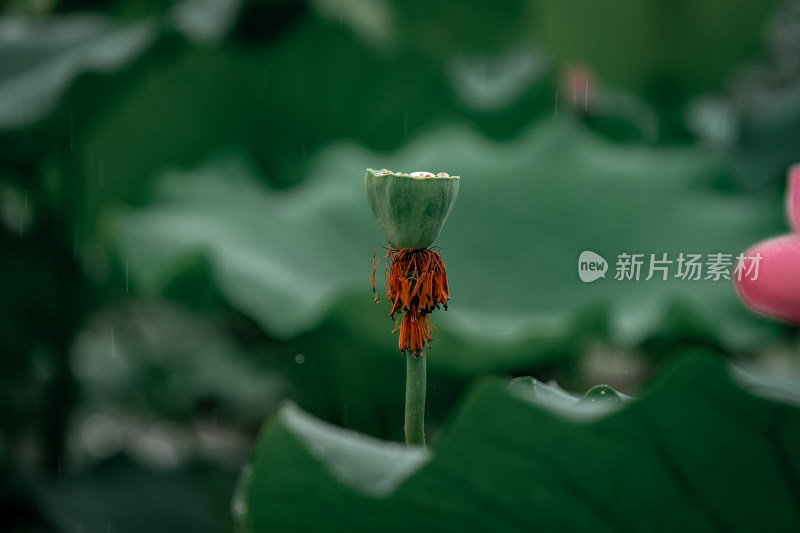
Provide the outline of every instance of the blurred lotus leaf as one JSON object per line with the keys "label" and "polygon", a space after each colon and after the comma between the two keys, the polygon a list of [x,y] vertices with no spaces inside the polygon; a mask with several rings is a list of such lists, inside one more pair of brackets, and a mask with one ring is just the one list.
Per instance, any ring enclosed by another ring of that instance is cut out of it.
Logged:
{"label": "blurred lotus leaf", "polygon": [[[78,78],[87,73],[113,73],[128,67],[154,44],[158,36],[158,26],[152,18],[124,26],[105,16],[83,14],[39,19],[35,18],[11,17],[0,19],[0,33],[6,37],[0,40],[0,54],[3,58],[0,77],[0,156],[5,159],[19,159],[37,154],[43,141],[66,136],[71,148],[74,141],[76,109],[79,121],[86,121],[97,102],[105,93],[95,84],[84,84],[80,93],[70,104],[71,110],[57,108],[60,101]],[[44,121],[49,128],[40,127]]]}
{"label": "blurred lotus leaf", "polygon": [[[551,121],[533,129],[515,141],[500,146],[459,125],[436,131],[387,156],[350,144],[335,145],[316,158],[306,183],[290,191],[273,191],[263,187],[245,157],[228,154],[199,169],[167,172],[158,182],[151,205],[121,212],[116,237],[121,255],[130,261],[131,274],[139,287],[151,292],[165,285],[185,256],[199,253],[207,255],[222,295],[235,307],[255,319],[269,334],[288,339],[319,324],[337,300],[362,288],[365,303],[370,301],[371,252],[384,241],[369,215],[363,188],[363,167],[444,168],[463,177],[460,197],[438,241],[448,268],[452,300],[450,310],[435,318],[440,330],[433,358],[460,372],[502,368],[537,353],[537,339],[566,334],[578,315],[597,306],[610,312],[613,339],[634,343],[658,328],[668,307],[683,302],[729,346],[740,346],[762,335],[761,325],[742,308],[729,281],[675,279],[676,266],[666,281],[658,271],[649,281],[646,261],[638,281],[612,279],[616,254],[634,252],[675,257],[682,252],[735,254],[782,226],[777,197],[738,195],[730,190],[731,172],[719,159],[697,149],[623,148],[600,140],[571,122]],[[379,334],[391,345],[386,307],[374,306],[372,311],[344,314],[354,321],[352,335],[375,338]],[[577,260],[583,250],[593,250],[611,263],[607,277],[586,285],[578,279]],[[374,321],[364,314],[380,316],[387,324],[374,332]],[[459,350],[446,339],[456,337]]]}

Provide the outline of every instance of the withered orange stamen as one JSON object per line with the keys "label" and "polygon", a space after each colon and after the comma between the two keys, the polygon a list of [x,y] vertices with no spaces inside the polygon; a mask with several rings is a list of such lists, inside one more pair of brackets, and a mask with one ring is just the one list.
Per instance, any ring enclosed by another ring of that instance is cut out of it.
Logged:
{"label": "withered orange stamen", "polygon": [[[377,249],[373,259],[372,285],[376,303],[379,301],[375,287],[375,275],[377,267],[381,260],[386,259],[385,278],[387,297],[393,304],[389,315],[395,322],[393,333],[399,331],[399,348],[404,355],[407,350],[414,356],[422,355],[423,346],[428,346],[431,341],[433,325],[428,315],[442,304],[446,311],[449,298],[449,291],[444,262],[440,254],[434,249],[401,249],[387,248],[387,254],[376,261]],[[394,317],[402,311],[402,316]]]}

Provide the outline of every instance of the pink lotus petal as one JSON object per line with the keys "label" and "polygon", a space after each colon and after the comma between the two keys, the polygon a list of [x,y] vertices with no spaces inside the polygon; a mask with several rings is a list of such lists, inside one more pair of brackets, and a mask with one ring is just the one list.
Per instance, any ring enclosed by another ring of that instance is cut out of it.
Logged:
{"label": "pink lotus petal", "polygon": [[[746,256],[753,257],[759,252],[761,256],[757,280],[751,277],[743,276],[741,280],[734,279],[739,295],[748,306],[757,312],[794,324],[800,325],[800,235],[793,234],[768,240],[758,244],[747,252]],[[799,183],[798,179],[797,166],[793,171],[795,186],[793,194],[798,194]],[[798,204],[796,199],[793,206],[797,208]]]}
{"label": "pink lotus petal", "polygon": [[800,164],[795,164],[789,170],[787,198],[787,210],[791,224],[795,231],[800,231]]}

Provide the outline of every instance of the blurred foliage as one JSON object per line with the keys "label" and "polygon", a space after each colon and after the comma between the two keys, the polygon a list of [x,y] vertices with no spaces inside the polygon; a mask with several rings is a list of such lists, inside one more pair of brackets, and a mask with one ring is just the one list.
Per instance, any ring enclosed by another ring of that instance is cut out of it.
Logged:
{"label": "blurred foliage", "polygon": [[739,0],[734,3],[721,0],[704,0],[685,2],[618,0],[603,4],[581,0],[538,0],[542,39],[557,61],[564,66],[586,66],[599,77],[600,82],[627,89],[653,105],[658,112],[662,135],[677,135],[683,127],[683,111],[690,98],[708,90],[719,88],[726,76],[757,50],[762,41],[762,24],[776,2],[772,0],[762,1]]}
{"label": "blurred foliage", "polygon": [[199,407],[203,411],[211,409],[226,419],[242,423],[259,424],[266,406],[275,405],[286,387],[280,376],[269,373],[269,353],[250,354],[232,340],[220,320],[203,319],[178,308],[153,302],[139,301],[119,309],[110,309],[94,316],[75,341],[72,368],[92,394],[83,400],[87,408],[108,410],[112,408],[121,408],[136,413],[154,412],[171,419],[180,420],[192,417]]}
{"label": "blurred foliage", "polygon": [[[627,392],[639,389],[660,362],[698,345],[730,358],[771,362],[771,369],[796,367],[796,331],[746,314],[726,282],[600,282],[583,286],[573,272],[578,253],[589,248],[611,259],[620,252],[736,252],[785,228],[780,207],[785,166],[798,159],[797,42],[791,38],[798,2],[784,2],[763,26],[771,2],[731,6],[620,2],[603,6],[514,1],[469,3],[344,0],[13,0],[0,5],[0,482],[0,530],[19,531],[225,531],[231,528],[228,507],[236,473],[245,462],[258,427],[286,397],[317,418],[385,440],[402,439],[403,360],[397,353],[387,306],[371,302],[369,254],[383,243],[363,201],[364,167],[441,170],[465,176],[460,198],[439,240],[451,277],[452,307],[432,317],[439,328],[430,354],[427,428],[435,438],[433,463],[445,456],[439,447],[459,444],[448,421],[458,398],[485,374],[533,375],[584,390],[600,378]],[[478,407],[475,394],[491,393],[486,407],[516,402],[494,383],[469,396],[466,406]],[[568,86],[572,75],[589,76],[592,92],[581,96]],[[264,435],[281,432],[290,410],[283,409]],[[291,458],[306,453],[292,441]],[[689,397],[675,412],[695,408]],[[761,57],[753,55],[766,31]]]}
{"label": "blurred foliage", "polygon": [[522,0],[480,0],[464,3],[453,0],[445,0],[433,3],[422,0],[390,0],[388,3],[396,14],[396,26],[408,29],[409,38],[402,44],[444,57],[456,53],[468,53],[497,51],[531,38],[535,24],[534,11],[536,3]]}
{"label": "blurred foliage", "polygon": [[672,531],[676,529],[746,531],[762,528],[786,532],[800,527],[797,511],[797,487],[800,465],[791,451],[800,434],[800,412],[796,407],[763,400],[744,392],[731,381],[719,362],[690,356],[640,400],[623,403],[613,388],[596,387],[579,401],[554,386],[534,381],[516,381],[506,388],[496,379],[476,385],[453,416],[431,454],[347,432],[316,420],[289,403],[262,431],[251,464],[245,469],[234,505],[242,531],[408,531],[483,531],[499,529],[510,531]]}
{"label": "blurred foliage", "polygon": [[89,471],[58,481],[38,490],[37,494],[43,503],[44,512],[52,518],[52,527],[59,531],[113,531],[134,533],[143,531],[162,532],[188,531],[205,532],[231,531],[230,509],[226,504],[234,473],[222,471],[218,466],[201,463],[191,463],[170,471],[162,471],[145,468],[124,456],[101,462]]}
{"label": "blurred foliage", "polygon": [[[773,195],[735,196],[733,175],[717,157],[697,149],[622,148],[596,138],[566,121],[550,121],[503,145],[490,142],[459,126],[431,132],[391,155],[380,155],[349,144],[332,146],[315,161],[303,186],[279,194],[259,186],[254,169],[238,156],[225,156],[196,171],[169,174],[161,179],[149,206],[124,214],[114,231],[124,257],[130,257],[131,274],[142,289],[158,289],[193,253],[208,257],[216,284],[228,302],[252,317],[271,335],[288,338],[317,324],[340,294],[359,288],[368,301],[369,251],[383,242],[364,201],[362,168],[381,160],[389,168],[426,168],[468,176],[439,241],[448,267],[453,305],[450,311],[433,315],[436,323],[474,344],[457,351],[446,345],[432,359],[459,372],[504,368],[533,363],[502,347],[526,339],[535,346],[531,333],[565,325],[590,307],[607,306],[615,340],[639,341],[663,320],[664,309],[673,302],[685,302],[698,311],[699,321],[713,322],[724,346],[733,348],[759,334],[759,321],[738,309],[736,296],[725,281],[688,282],[677,279],[648,281],[614,282],[612,264],[607,283],[579,284],[574,268],[581,250],[593,249],[612,262],[621,252],[669,253],[672,258],[682,251],[723,251],[734,255],[753,242],[785,226]],[[547,222],[561,220],[557,231]],[[372,323],[359,336],[369,335]],[[492,359],[485,355],[491,344]]]}
{"label": "blurred foliage", "polygon": [[797,28],[800,23],[800,1],[783,2],[780,8],[771,15],[764,49],[759,59],[741,68],[725,85],[721,93],[714,94],[695,103],[689,120],[692,128],[704,139],[724,149],[737,166],[745,189],[757,190],[773,179],[782,179],[785,167],[797,159],[797,140],[800,136],[800,35]]}

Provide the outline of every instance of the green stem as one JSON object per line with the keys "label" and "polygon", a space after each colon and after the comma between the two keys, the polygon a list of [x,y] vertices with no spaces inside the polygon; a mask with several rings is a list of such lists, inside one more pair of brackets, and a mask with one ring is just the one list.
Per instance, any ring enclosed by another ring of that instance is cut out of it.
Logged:
{"label": "green stem", "polygon": [[405,430],[406,442],[409,446],[413,444],[425,446],[424,425],[426,386],[426,357],[423,349],[420,355],[416,357],[410,354],[406,355],[407,363],[406,401],[405,408]]}

